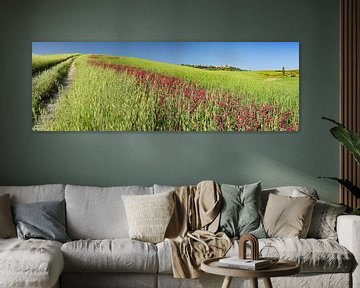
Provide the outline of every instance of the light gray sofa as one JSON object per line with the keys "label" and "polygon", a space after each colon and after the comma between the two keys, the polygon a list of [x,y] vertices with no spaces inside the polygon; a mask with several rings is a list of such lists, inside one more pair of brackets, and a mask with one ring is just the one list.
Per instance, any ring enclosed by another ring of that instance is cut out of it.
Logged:
{"label": "light gray sofa", "polygon": [[[151,187],[134,186],[101,188],[71,185],[40,185],[36,186],[0,186],[0,195],[10,194],[12,203],[27,203],[43,201],[66,200],[67,233],[73,241],[64,244],[53,241],[34,239],[29,240],[11,239],[0,239],[0,288],[21,287],[107,287],[162,287],[166,288],[179,287],[220,287],[224,278],[213,275],[205,275],[197,280],[174,279],[172,275],[170,247],[164,242],[154,244],[128,239],[128,228],[125,211],[121,196],[131,194],[136,195],[160,193],[173,189],[173,187],[155,185]],[[338,217],[337,226],[339,241],[324,239],[260,239],[260,247],[269,244],[275,246],[283,258],[294,260],[301,264],[301,273],[290,277],[272,278],[273,287],[355,287],[360,287],[360,271],[356,263],[360,261],[360,216],[343,215]],[[283,195],[292,195],[292,189],[288,187],[270,190]],[[233,287],[241,284],[248,288],[249,281],[242,279],[234,279]],[[228,256],[237,254],[237,242],[228,252]],[[269,190],[263,190],[264,205]],[[259,281],[261,287],[263,281]]]}

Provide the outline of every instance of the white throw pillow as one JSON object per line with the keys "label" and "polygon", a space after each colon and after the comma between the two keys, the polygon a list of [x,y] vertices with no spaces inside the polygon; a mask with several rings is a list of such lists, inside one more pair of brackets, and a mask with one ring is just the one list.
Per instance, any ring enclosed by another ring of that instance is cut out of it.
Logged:
{"label": "white throw pillow", "polygon": [[175,202],[173,196],[174,191],[152,195],[126,195],[122,196],[126,212],[129,229],[129,238],[154,243],[161,242],[164,238],[165,233],[173,213],[175,205]]}

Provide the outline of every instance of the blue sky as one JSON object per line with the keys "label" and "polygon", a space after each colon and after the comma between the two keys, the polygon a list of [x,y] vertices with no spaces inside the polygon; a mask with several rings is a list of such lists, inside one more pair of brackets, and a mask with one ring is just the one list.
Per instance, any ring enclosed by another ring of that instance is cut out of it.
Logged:
{"label": "blue sky", "polygon": [[219,65],[229,65],[240,68],[252,70],[279,69],[283,67],[287,69],[299,69],[299,42],[32,42],[32,53],[40,54],[74,53],[97,54],[102,54],[143,58],[151,60],[178,64]]}

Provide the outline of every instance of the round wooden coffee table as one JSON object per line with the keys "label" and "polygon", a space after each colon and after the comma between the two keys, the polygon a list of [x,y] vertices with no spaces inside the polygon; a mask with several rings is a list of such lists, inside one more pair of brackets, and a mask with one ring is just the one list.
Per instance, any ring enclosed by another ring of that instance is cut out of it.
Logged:
{"label": "round wooden coffee table", "polygon": [[258,288],[258,278],[263,278],[264,282],[266,288],[272,288],[270,277],[289,276],[300,272],[300,266],[294,262],[286,260],[280,260],[269,268],[258,270],[248,270],[232,268],[225,267],[219,266],[218,260],[222,258],[212,258],[203,261],[201,265],[201,270],[211,274],[221,275],[225,277],[222,288],[229,288],[233,277],[252,278],[253,288]]}

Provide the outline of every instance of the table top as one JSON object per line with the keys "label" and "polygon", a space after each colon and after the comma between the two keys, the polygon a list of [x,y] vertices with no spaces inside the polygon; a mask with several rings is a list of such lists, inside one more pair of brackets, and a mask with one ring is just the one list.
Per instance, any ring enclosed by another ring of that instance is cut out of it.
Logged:
{"label": "table top", "polygon": [[268,268],[259,270],[249,270],[234,268],[225,267],[219,266],[218,260],[224,257],[218,258],[212,258],[204,260],[201,265],[201,270],[202,270],[208,273],[225,276],[251,278],[273,277],[286,276],[296,274],[300,272],[300,266],[294,262],[286,260],[280,260],[275,264]]}

